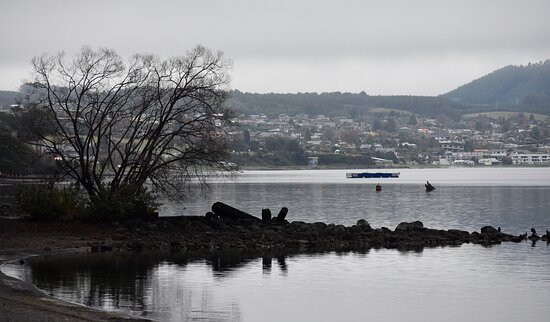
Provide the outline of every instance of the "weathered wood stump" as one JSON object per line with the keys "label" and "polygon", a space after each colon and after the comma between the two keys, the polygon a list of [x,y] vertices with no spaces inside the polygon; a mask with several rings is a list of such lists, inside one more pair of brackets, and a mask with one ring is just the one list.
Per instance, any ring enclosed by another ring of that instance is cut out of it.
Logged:
{"label": "weathered wood stump", "polygon": [[206,219],[210,221],[214,221],[216,217],[216,215],[212,212],[207,212],[205,215]]}
{"label": "weathered wood stump", "polygon": [[282,207],[276,218],[277,218],[277,221],[284,221],[288,212],[288,208],[286,207]]}
{"label": "weathered wood stump", "polygon": [[262,209],[262,222],[268,224],[271,222],[271,218],[272,216],[271,212],[269,208],[264,208],[266,209]]}

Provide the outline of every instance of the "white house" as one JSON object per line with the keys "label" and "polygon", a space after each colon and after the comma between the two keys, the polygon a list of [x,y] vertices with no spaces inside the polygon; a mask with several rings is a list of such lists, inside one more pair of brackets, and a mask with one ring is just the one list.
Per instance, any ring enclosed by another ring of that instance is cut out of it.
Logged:
{"label": "white house", "polygon": [[550,163],[550,154],[545,154],[525,153],[513,153],[511,156],[513,164],[527,164],[531,165],[540,164],[546,164]]}

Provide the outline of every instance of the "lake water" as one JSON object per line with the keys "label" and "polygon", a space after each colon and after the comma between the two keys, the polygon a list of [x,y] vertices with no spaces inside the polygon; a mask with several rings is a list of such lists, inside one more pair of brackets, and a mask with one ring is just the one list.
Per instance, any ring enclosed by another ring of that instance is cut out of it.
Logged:
{"label": "lake water", "polygon": [[[463,245],[459,247],[429,248],[414,252],[381,249],[360,253],[270,254],[223,253],[184,255],[138,254],[76,254],[32,258],[27,265],[9,264],[1,268],[4,272],[31,282],[54,296],[70,301],[165,321],[488,321],[547,320],[550,315],[550,248],[546,242],[506,243],[487,248],[477,245]],[[213,202],[219,200],[258,215],[262,208],[290,207],[288,220],[321,221],[353,225],[358,218],[366,218],[374,227],[387,226],[393,229],[400,221],[421,220],[429,227],[477,230],[487,224],[501,226],[505,232],[522,233],[534,226],[540,233],[550,228],[550,169],[546,168],[453,169],[400,170],[400,179],[345,179],[345,170],[282,171],[251,171],[240,174],[237,181],[219,180],[213,183],[212,196],[182,205],[164,205],[163,215],[193,215],[205,213]],[[438,189],[428,194],[422,189],[427,179]],[[383,191],[376,193],[374,187],[379,181]]]}
{"label": "lake water", "polygon": [[[420,220],[429,228],[477,230],[486,225],[500,226],[505,232],[519,234],[533,227],[542,232],[550,228],[550,168],[453,168],[449,169],[399,169],[400,177],[388,179],[347,179],[345,174],[351,170],[246,171],[233,178],[214,181],[211,185],[211,193],[203,198],[198,197],[183,204],[165,204],[161,210],[161,215],[204,215],[215,201],[220,201],[260,217],[262,208],[269,208],[276,214],[282,206],[289,207],[288,221],[299,220],[307,222],[323,221],[329,223],[352,225],[362,218],[367,220],[374,227],[386,226],[392,229],[401,222]],[[427,179],[437,188],[433,193],[426,193],[424,185]],[[381,183],[382,192],[375,192],[376,183]]]}

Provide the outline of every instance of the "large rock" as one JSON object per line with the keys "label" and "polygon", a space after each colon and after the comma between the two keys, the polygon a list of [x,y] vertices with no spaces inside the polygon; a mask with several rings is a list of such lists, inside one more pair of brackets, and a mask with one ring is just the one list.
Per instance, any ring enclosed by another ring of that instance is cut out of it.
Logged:
{"label": "large rock", "polygon": [[309,229],[310,231],[310,225],[302,221],[292,221],[288,226],[289,229],[299,232],[307,232]]}
{"label": "large rock", "polygon": [[325,230],[327,226],[327,224],[323,222],[316,222],[312,224],[311,225],[313,229],[314,230],[319,232]]}
{"label": "large rock", "polygon": [[464,240],[468,240],[470,236],[470,234],[468,231],[464,231],[455,229],[450,229],[446,232],[450,235],[454,237],[458,237],[463,239]]}
{"label": "large rock", "polygon": [[491,226],[485,226],[481,228],[481,233],[484,234],[495,234],[499,233],[498,229],[495,228]]}
{"label": "large rock", "polygon": [[337,235],[341,235],[345,233],[346,231],[346,227],[343,225],[336,225],[333,232]]}
{"label": "large rock", "polygon": [[361,219],[357,221],[356,225],[360,230],[364,231],[368,231],[372,230],[372,229],[369,223],[364,219]]}
{"label": "large rock", "polygon": [[206,220],[211,226],[219,228],[223,227],[224,225],[223,219],[222,219],[217,215],[211,212],[207,212],[205,216]]}
{"label": "large rock", "polygon": [[417,231],[422,230],[424,227],[422,222],[420,221],[416,221],[414,222],[409,222],[411,223],[403,222],[401,223],[395,228],[395,232],[400,232]]}

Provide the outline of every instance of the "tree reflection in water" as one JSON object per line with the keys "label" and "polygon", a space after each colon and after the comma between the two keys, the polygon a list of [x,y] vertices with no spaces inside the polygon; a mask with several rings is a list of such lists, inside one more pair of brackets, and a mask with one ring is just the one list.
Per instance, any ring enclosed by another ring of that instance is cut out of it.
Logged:
{"label": "tree reflection in water", "polygon": [[[86,253],[58,255],[30,258],[28,264],[19,268],[22,278],[36,285],[53,296],[66,300],[109,310],[122,311],[130,314],[149,317],[162,320],[179,320],[198,319],[239,321],[241,314],[237,299],[214,293],[211,285],[223,283],[225,279],[231,280],[233,275],[240,271],[248,270],[262,274],[270,274],[275,267],[278,274],[285,276],[289,273],[288,257],[309,255],[303,252],[294,254],[283,252],[244,252],[246,251],[174,254],[144,253],[114,253],[92,254]],[[412,250],[402,250],[401,254],[420,253],[421,249]],[[368,254],[368,249],[354,254],[361,256]],[[338,256],[344,256],[350,253],[345,251],[334,253]],[[310,256],[318,256],[325,253],[316,251]]]}
{"label": "tree reflection in water", "polygon": [[241,255],[219,256],[198,256],[145,253],[134,254],[122,253],[106,253],[104,254],[82,254],[60,255],[31,258],[26,266],[20,268],[22,278],[34,284],[52,296],[66,300],[109,310],[122,311],[133,315],[146,316],[162,320],[186,320],[191,318],[239,320],[240,312],[237,303],[230,303],[222,309],[214,307],[211,301],[213,295],[202,280],[207,277],[196,273],[188,274],[187,266],[192,265],[205,265],[215,272],[207,275],[222,277],[237,268],[247,264],[253,259]]}

